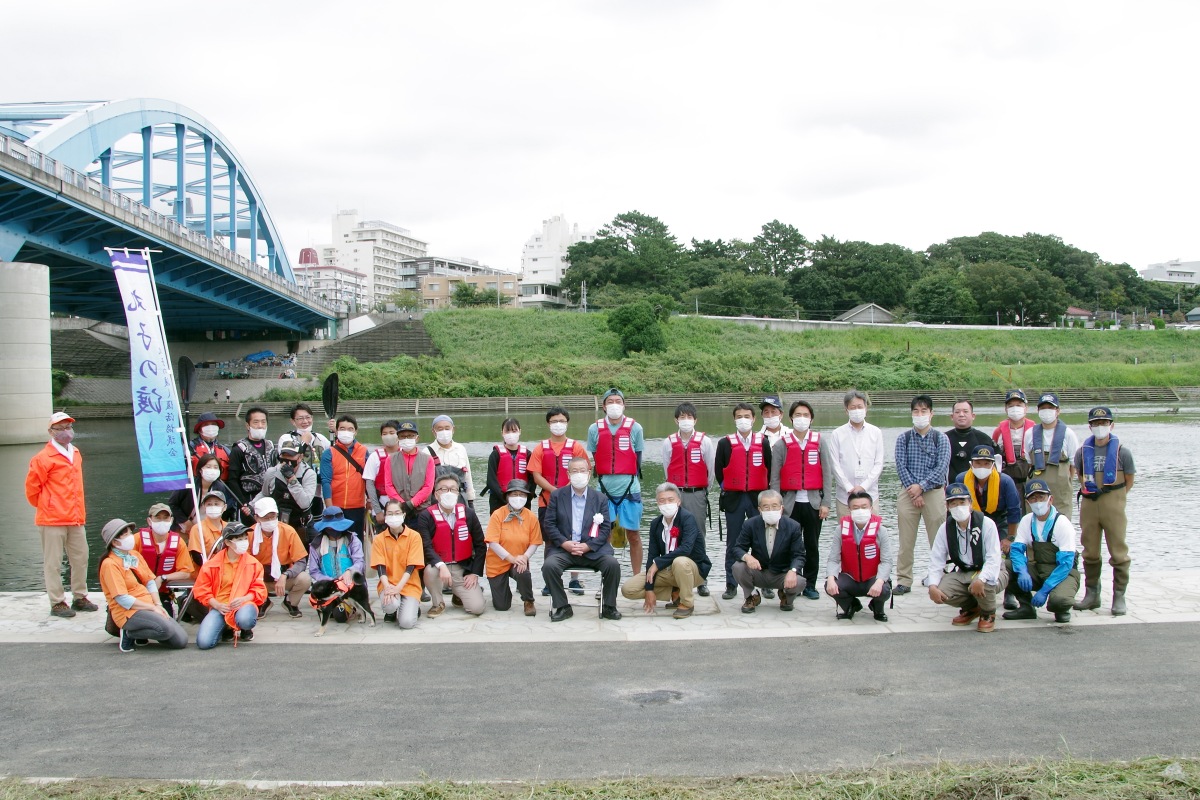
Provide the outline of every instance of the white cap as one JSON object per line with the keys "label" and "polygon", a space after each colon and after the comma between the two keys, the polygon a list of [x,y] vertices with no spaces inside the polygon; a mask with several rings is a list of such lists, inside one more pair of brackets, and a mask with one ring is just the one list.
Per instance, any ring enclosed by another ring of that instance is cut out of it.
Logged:
{"label": "white cap", "polygon": [[56,412],[49,418],[49,427],[64,422],[69,422],[74,423],[76,420],[66,413],[64,412]]}
{"label": "white cap", "polygon": [[254,511],[256,516],[265,516],[271,513],[278,513],[278,507],[276,501],[270,497],[266,497],[258,499],[254,504]]}

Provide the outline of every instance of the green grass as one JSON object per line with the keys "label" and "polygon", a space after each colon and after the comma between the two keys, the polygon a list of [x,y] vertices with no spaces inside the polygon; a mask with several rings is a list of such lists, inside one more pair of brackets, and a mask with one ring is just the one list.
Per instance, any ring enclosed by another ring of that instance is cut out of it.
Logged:
{"label": "green grass", "polygon": [[813,800],[974,800],[978,798],[1019,798],[1023,800],[1127,800],[1161,798],[1168,800],[1200,797],[1200,766],[1193,760],[1178,760],[1183,773],[1172,778],[1162,774],[1171,761],[1154,758],[1130,763],[1044,760],[1029,764],[985,765],[956,765],[943,763],[928,767],[892,767],[818,774],[793,774],[788,777],[693,779],[633,778],[609,781],[480,783],[425,782],[363,787],[314,787],[296,786],[267,790],[236,784],[212,785],[142,781],[84,780],[50,784],[27,784],[11,779],[0,782],[0,800],[292,800],[515,800],[519,798],[543,798],[560,800],[738,800],[751,797],[766,800],[809,798]]}

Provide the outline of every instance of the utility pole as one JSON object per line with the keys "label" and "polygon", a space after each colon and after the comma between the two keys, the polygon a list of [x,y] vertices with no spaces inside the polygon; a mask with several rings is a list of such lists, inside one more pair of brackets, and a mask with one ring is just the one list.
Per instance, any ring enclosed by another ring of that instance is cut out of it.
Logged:
{"label": "utility pole", "polygon": [[586,281],[581,281],[581,298],[580,302],[582,311],[587,312],[587,290]]}
{"label": "utility pole", "polygon": [[698,317],[699,314],[698,303],[698,295],[695,299],[695,313]]}

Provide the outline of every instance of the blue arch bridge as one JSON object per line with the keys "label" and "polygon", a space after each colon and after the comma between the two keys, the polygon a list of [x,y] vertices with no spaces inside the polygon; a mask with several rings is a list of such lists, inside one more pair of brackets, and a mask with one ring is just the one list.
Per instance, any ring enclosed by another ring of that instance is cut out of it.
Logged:
{"label": "blue arch bridge", "polygon": [[304,339],[321,331],[335,335],[336,309],[299,285],[261,193],[236,150],[209,121],[184,106],[164,100],[134,99],[121,101],[0,104],[0,261],[25,261],[49,265],[51,310],[124,325],[124,314],[105,247],[161,249],[153,258],[167,332],[258,331]]}

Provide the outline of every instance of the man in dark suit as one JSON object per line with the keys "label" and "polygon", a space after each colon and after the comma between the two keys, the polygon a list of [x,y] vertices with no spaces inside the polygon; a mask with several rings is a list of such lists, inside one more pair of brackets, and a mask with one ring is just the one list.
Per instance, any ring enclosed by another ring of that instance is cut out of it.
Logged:
{"label": "man in dark suit", "polygon": [[622,595],[631,600],[643,599],[645,613],[654,613],[656,600],[671,600],[667,608],[674,608],[673,618],[680,619],[691,616],[693,612],[693,590],[704,583],[711,566],[696,518],[689,512],[681,508],[681,492],[674,483],[666,482],[656,488],[656,501],[660,516],[651,523],[648,535],[648,556],[645,575],[635,574],[622,585]]}
{"label": "man in dark suit", "polygon": [[773,489],[760,492],[758,500],[759,515],[745,520],[733,549],[734,564],[733,575],[742,590],[745,599],[741,609],[743,613],[753,613],[762,600],[756,587],[780,589],[780,611],[792,611],[794,596],[803,590],[806,584],[802,574],[805,561],[805,550],[801,526],[790,518],[782,516],[783,502],[782,495]]}
{"label": "man in dark suit", "polygon": [[562,585],[563,571],[586,569],[600,571],[603,583],[603,595],[601,617],[618,621],[622,616],[615,605],[616,594],[620,581],[621,569],[609,540],[611,529],[607,497],[589,487],[591,472],[588,459],[576,456],[568,464],[569,485],[554,490],[547,508],[543,529],[546,550],[542,571],[543,579],[551,591],[553,605],[550,620],[555,623],[569,618],[574,614]]}

